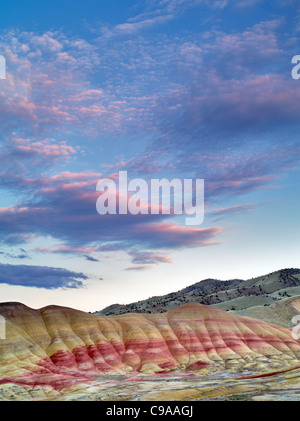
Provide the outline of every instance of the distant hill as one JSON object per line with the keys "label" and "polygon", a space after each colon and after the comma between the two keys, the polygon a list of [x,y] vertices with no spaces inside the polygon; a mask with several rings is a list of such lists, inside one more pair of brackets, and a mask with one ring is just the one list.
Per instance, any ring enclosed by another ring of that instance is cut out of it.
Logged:
{"label": "distant hill", "polygon": [[294,296],[294,297],[282,299],[267,306],[255,306],[242,310],[238,310],[231,313],[238,315],[240,315],[248,317],[252,317],[265,322],[274,324],[289,328],[291,328],[295,325],[292,322],[293,317],[300,314],[300,296]]}
{"label": "distant hill", "polygon": [[[273,309],[277,307],[280,301],[292,297],[300,296],[300,269],[292,268],[277,271],[248,280],[236,279],[224,281],[213,279],[206,279],[178,291],[161,296],[156,296],[143,300],[124,305],[118,304],[113,304],[94,314],[100,315],[117,315],[131,312],[142,313],[163,313],[184,304],[195,302],[206,305],[210,305],[223,310],[253,317],[257,314],[261,320],[272,319]],[[288,317],[284,321],[276,320],[276,324],[281,324],[287,327],[291,327]],[[284,301],[278,310],[285,306]],[[269,312],[267,307],[271,305]]]}

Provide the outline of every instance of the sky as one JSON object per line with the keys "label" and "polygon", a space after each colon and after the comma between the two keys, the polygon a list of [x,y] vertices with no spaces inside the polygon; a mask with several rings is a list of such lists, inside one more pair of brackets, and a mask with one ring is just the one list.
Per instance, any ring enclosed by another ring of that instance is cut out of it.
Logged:
{"label": "sky", "polygon": [[[0,81],[0,302],[18,301],[36,309],[53,303],[86,311],[96,311],[114,303],[123,304],[178,290],[206,278],[227,279],[247,279],[285,268],[299,267],[300,99],[300,81],[292,78],[292,57],[300,53],[300,8],[298,0],[100,0],[70,1],[2,0],[0,7],[0,54],[6,59],[6,78]],[[204,179],[205,220],[198,226],[186,225],[184,215],[164,214],[99,214],[95,206],[100,194],[95,188],[100,179],[117,180],[119,171],[127,171],[129,179],[142,179],[149,183],[154,179]]]}

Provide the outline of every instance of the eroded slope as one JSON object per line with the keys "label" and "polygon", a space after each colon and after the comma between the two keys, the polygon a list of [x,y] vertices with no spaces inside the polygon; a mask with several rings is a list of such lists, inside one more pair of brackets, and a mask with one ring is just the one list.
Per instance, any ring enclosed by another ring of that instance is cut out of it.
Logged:
{"label": "eroded slope", "polygon": [[136,314],[132,313],[111,317],[99,316],[64,307],[50,306],[38,310],[34,310],[18,303],[7,303],[0,306],[0,313],[6,318],[6,339],[0,341],[0,382],[3,386],[8,383],[25,387],[41,386],[51,394],[55,390],[68,389],[78,383],[87,382],[102,374],[121,374],[131,372],[149,374],[175,372],[197,372],[205,374],[221,370],[265,372],[279,370],[297,366],[300,358],[300,343],[292,338],[291,331],[285,328],[261,322],[255,319],[237,316],[212,307],[194,303],[188,304],[162,314]]}

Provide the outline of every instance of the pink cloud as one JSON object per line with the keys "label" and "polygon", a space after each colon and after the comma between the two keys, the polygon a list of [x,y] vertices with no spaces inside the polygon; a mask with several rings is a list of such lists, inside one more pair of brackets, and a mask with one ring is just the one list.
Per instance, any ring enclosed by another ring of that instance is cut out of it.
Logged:
{"label": "pink cloud", "polygon": [[248,203],[246,204],[233,206],[224,208],[214,209],[206,212],[206,214],[211,215],[215,217],[220,217],[228,215],[237,215],[243,213],[247,213],[252,212],[256,209],[257,205],[252,203]]}
{"label": "pink cloud", "polygon": [[39,246],[31,249],[31,251],[35,251],[43,253],[63,253],[61,254],[70,253],[83,253],[89,254],[94,252],[98,250],[91,248],[77,247],[73,247],[67,246],[63,244],[58,244],[56,248],[44,247]]}
{"label": "pink cloud", "polygon": [[21,154],[26,155],[30,157],[39,157],[42,159],[46,159],[55,160],[63,158],[63,159],[67,159],[71,157],[71,155],[75,154],[76,152],[75,148],[69,145],[64,141],[62,141],[55,143],[50,139],[37,141],[31,139],[13,138],[11,144],[11,149],[9,153],[13,156],[14,155],[18,156]]}
{"label": "pink cloud", "polygon": [[84,180],[91,179],[95,181],[102,177],[102,173],[100,173],[89,171],[77,173],[72,172],[68,171],[66,171],[55,175],[51,177],[50,178],[54,180]]}

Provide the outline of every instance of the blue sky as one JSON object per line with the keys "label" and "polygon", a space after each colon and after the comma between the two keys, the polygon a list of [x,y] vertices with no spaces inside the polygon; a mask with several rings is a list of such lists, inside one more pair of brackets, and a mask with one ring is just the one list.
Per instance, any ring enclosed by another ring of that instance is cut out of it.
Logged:
{"label": "blue sky", "polygon": [[[124,303],[176,290],[208,277],[221,279],[247,278],[287,267],[299,267],[299,162],[300,158],[299,121],[300,82],[291,78],[292,56],[300,54],[299,31],[300,10],[297,1],[217,0],[77,1],[41,2],[33,1],[2,1],[0,8],[0,54],[6,58],[7,78],[0,81],[1,166],[0,173],[0,226],[1,238],[0,261],[0,301],[20,301],[35,308],[50,304],[58,304],[93,311],[115,302]],[[172,215],[99,215],[96,211],[96,184],[100,178],[114,177],[126,169],[130,178],[205,179],[205,219],[201,227],[186,226],[183,218]]]}

